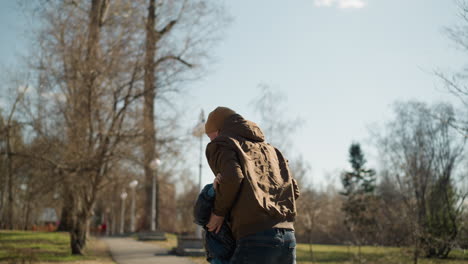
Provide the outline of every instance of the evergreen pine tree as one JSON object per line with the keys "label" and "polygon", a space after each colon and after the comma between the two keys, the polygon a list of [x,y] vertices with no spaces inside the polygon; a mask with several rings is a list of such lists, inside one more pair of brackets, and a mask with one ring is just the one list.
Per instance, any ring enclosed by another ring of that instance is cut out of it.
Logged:
{"label": "evergreen pine tree", "polygon": [[341,178],[344,190],[341,193],[345,198],[342,209],[345,214],[345,224],[353,235],[355,239],[354,243],[357,243],[359,246],[365,243],[374,240],[376,224],[375,216],[377,201],[374,193],[376,177],[375,179],[376,172],[372,169],[368,169],[365,167],[366,163],[365,157],[358,143],[353,143],[349,149],[349,161],[353,171],[348,171],[343,173]]}

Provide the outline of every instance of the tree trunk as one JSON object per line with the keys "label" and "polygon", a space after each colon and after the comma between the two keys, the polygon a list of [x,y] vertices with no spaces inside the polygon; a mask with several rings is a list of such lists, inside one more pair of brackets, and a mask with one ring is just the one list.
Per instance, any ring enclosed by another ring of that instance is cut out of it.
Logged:
{"label": "tree trunk", "polygon": [[0,185],[1,186],[0,188],[2,188],[0,195],[0,229],[4,229],[5,218],[4,205],[4,195],[6,192],[6,185],[3,180],[2,182],[1,180]]}
{"label": "tree trunk", "polygon": [[414,251],[413,258],[413,264],[417,264],[418,262],[419,255],[419,251],[417,247],[416,247]]}
{"label": "tree trunk", "polygon": [[67,232],[71,231],[72,223],[72,218],[71,220],[73,209],[73,203],[74,205],[73,198],[73,194],[67,189],[69,188],[64,188],[65,190],[63,194],[63,199],[64,197],[62,208],[59,226],[58,225],[57,231]]}
{"label": "tree trunk", "polygon": [[[101,29],[109,6],[109,0],[92,0],[89,12],[89,17],[87,47],[87,52],[85,62],[87,70],[83,76],[83,85],[78,92],[80,101],[74,108],[75,123],[78,127],[78,133],[71,140],[73,145],[78,152],[87,155],[93,155],[95,145],[93,141],[93,134],[94,132],[93,121],[95,93],[98,86],[97,77],[99,70],[98,64],[99,60],[99,45]],[[70,209],[71,218],[70,243],[73,255],[83,255],[83,251],[85,247],[89,222],[89,218],[94,204],[94,196],[96,191],[95,186],[89,185],[82,186],[85,189],[80,192],[73,192],[70,190],[72,201]],[[79,175],[83,173],[78,171],[74,177],[91,179],[87,175]],[[92,196],[87,196],[90,190]],[[69,179],[72,183],[73,176]],[[70,129],[76,129],[74,126]],[[101,162],[98,166],[102,166]]]}
{"label": "tree trunk", "polygon": [[7,192],[7,186],[3,168],[4,164],[3,160],[1,161],[0,162],[0,229],[2,229],[4,228],[5,218],[5,206],[5,195]]}
{"label": "tree trunk", "polygon": [[362,243],[358,242],[358,257],[359,263],[362,263],[362,259],[361,248],[361,244]]}
{"label": "tree trunk", "polygon": [[14,212],[13,205],[14,201],[13,192],[13,171],[11,150],[10,133],[11,126],[8,123],[8,127],[6,129],[6,138],[7,172],[8,182],[7,186],[8,196],[7,218],[7,223],[6,228],[12,230],[13,228],[13,218]]}
{"label": "tree trunk", "polygon": [[312,229],[310,228],[309,227],[307,231],[308,237],[309,249],[310,259],[312,264],[315,262],[314,257],[312,243]]}
{"label": "tree trunk", "polygon": [[[416,226],[416,232],[417,233],[413,234],[415,246],[413,254],[413,264],[417,264],[418,262],[419,257],[420,243],[421,235],[420,237],[420,232],[418,226]],[[417,222],[416,225],[418,225]]]}
{"label": "tree trunk", "polygon": [[28,226],[29,222],[31,207],[31,193],[30,195],[29,190],[28,188],[27,200],[25,216],[23,229],[26,230],[28,230]]}
{"label": "tree trunk", "polygon": [[83,214],[77,217],[73,227],[70,232],[70,240],[71,250],[73,255],[83,255],[84,253],[84,249],[86,245],[87,232],[87,228],[89,224],[89,222],[88,217],[85,215],[87,214]]}
{"label": "tree trunk", "polygon": [[[153,209],[152,198],[153,171],[149,166],[152,160],[156,158],[155,144],[156,145],[154,113],[155,89],[155,63],[154,59],[156,50],[156,36],[155,25],[156,21],[155,8],[155,0],[149,0],[147,23],[146,24],[146,41],[144,83],[144,98],[143,121],[143,131],[144,137],[143,144],[145,171],[145,182],[146,200],[145,204],[147,215],[147,220],[144,229],[149,230],[152,222],[151,215]],[[158,215],[159,211],[155,213]]]}

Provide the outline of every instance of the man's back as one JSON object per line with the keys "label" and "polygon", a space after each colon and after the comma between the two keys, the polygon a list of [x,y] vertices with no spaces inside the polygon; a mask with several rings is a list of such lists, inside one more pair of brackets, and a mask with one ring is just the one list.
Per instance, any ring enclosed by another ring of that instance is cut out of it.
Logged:
{"label": "man's back", "polygon": [[[270,228],[284,228],[293,230],[293,221],[296,213],[295,200],[299,194],[294,180],[291,176],[287,163],[282,154],[272,146],[265,142],[263,134],[256,124],[244,119],[239,115],[234,115],[225,120],[224,127],[217,138],[210,143],[207,148],[207,156],[210,166],[215,174],[221,173],[221,183],[218,193],[221,197],[215,205],[215,214],[217,209],[224,211],[230,209],[230,217],[229,221],[235,237],[239,238]],[[240,180],[239,188],[230,188]],[[231,197],[235,196],[234,200],[228,199],[224,200],[222,196]]]}

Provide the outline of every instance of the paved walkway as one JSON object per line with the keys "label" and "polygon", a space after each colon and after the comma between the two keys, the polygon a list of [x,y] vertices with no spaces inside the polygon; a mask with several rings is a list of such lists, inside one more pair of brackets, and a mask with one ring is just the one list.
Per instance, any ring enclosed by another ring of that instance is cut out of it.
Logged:
{"label": "paved walkway", "polygon": [[168,250],[162,248],[152,244],[140,242],[129,238],[104,238],[103,241],[105,241],[109,247],[109,249],[114,260],[119,264],[194,264],[189,258],[180,257],[171,255],[168,255]]}

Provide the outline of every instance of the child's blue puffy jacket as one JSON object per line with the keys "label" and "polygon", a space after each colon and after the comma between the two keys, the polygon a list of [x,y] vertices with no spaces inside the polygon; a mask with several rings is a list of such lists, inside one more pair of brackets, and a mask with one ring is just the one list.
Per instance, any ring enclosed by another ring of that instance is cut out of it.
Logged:
{"label": "child's blue puffy jacket", "polygon": [[206,227],[209,221],[212,210],[214,206],[215,192],[212,184],[208,184],[203,189],[199,195],[194,208],[194,222],[198,225],[202,226],[205,230],[205,246],[208,262],[212,259],[222,259],[226,260],[230,259],[234,252],[236,246],[234,237],[233,236],[231,230],[226,222],[224,222],[220,230],[217,234],[213,232],[209,232]]}

